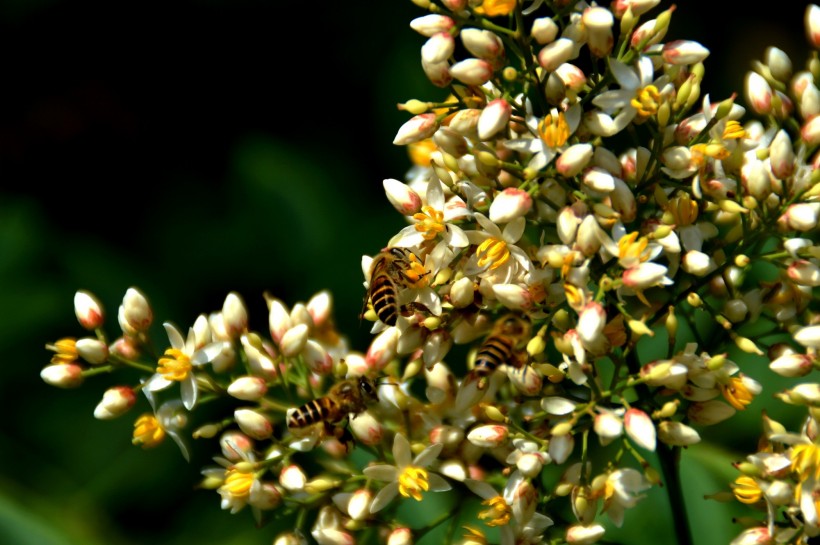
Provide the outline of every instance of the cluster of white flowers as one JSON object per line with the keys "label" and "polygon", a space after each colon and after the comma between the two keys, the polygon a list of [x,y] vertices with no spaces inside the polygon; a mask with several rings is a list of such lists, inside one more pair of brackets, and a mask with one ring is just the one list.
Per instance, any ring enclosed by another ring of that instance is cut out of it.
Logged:
{"label": "cluster of white flowers", "polygon": [[[62,339],[47,347],[56,353],[40,375],[51,385],[73,388],[95,373],[136,371],[131,383],[107,390],[94,415],[108,419],[127,413],[142,390],[153,410],[137,419],[133,442],[151,448],[169,434],[188,456],[189,438],[219,440],[218,465],[204,469],[202,487],[218,490],[223,508],[235,513],[249,505],[259,523],[271,512],[295,516],[298,527],[274,543],[347,544],[377,536],[381,543],[408,544],[444,518],[415,526],[388,514],[400,497],[422,501],[428,492],[460,493],[468,500],[443,516],[453,519],[471,500],[481,507],[460,543],[486,543],[489,528],[497,528],[503,545],[557,542],[588,544],[604,539],[607,523],[621,526],[649,488],[680,479],[671,462],[656,470],[646,458],[666,457],[701,440],[700,428],[721,422],[748,408],[765,387],[743,370],[745,359],[766,358],[772,373],[807,380],[775,396],[809,414],[799,434],[764,416],[760,450],[736,465],[743,474],[728,488],[739,502],[762,508],[763,516],[735,539],[732,544],[805,543],[820,533],[820,447],[816,443],[820,386],[806,378],[815,368],[820,347],[820,241],[820,152],[820,8],[810,5],[804,23],[812,55],[797,72],[785,52],[771,46],[746,79],[744,97],[751,114],[732,96],[716,101],[701,92],[708,49],[687,39],[666,40],[675,6],[659,12],[660,0],[615,0],[609,7],[582,1],[413,0],[425,12],[409,23],[421,37],[421,72],[444,94],[435,101],[412,99],[398,105],[409,114],[392,143],[407,147],[413,165],[403,179],[384,179],[386,199],[408,222],[382,249],[361,259],[372,340],[365,352],[352,351],[333,321],[331,295],[325,291],[291,307],[268,293],[268,335],[251,330],[248,312],[239,294],[230,292],[221,311],[200,315],[186,333],[166,321],[169,349],[154,355],[149,338],[154,312],[139,289],[128,289],[117,314],[122,335],[113,341],[105,335],[103,306],[89,291],[76,292],[76,318],[94,337]],[[199,404],[216,396],[235,400],[232,415],[182,432]],[[691,534],[678,513],[675,532],[683,545]],[[467,361],[449,361],[458,345],[466,347]],[[557,483],[545,477],[548,465],[560,470]]]}

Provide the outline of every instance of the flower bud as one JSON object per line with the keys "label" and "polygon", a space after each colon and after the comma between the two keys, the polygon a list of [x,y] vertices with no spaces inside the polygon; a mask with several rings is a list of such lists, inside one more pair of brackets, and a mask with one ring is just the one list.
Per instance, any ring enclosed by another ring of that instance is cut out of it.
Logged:
{"label": "flower bud", "polygon": [[687,272],[696,276],[704,276],[715,268],[715,264],[710,256],[700,251],[691,250],[684,255],[682,262],[682,268]]}
{"label": "flower bud", "polygon": [[531,36],[535,39],[538,44],[543,45],[553,41],[557,37],[559,30],[558,25],[549,17],[542,17],[534,20],[531,27]]}
{"label": "flower bud", "polygon": [[364,411],[349,420],[349,425],[352,433],[361,443],[372,446],[380,443],[384,434],[384,427],[381,421],[374,416],[370,411]]}
{"label": "flower bud", "polygon": [[307,478],[303,470],[298,465],[290,464],[282,469],[279,479],[279,483],[287,490],[293,492],[303,491],[307,482]]}
{"label": "flower bud", "polygon": [[558,158],[555,163],[556,169],[562,176],[569,178],[579,174],[583,168],[585,168],[593,156],[594,151],[592,145],[587,143],[575,144],[567,148]]}
{"label": "flower bud", "polygon": [[612,411],[603,410],[594,416],[594,431],[598,436],[600,444],[603,446],[607,445],[622,435],[623,431],[623,421]]}
{"label": "flower bud", "polygon": [[288,330],[283,336],[280,343],[280,350],[285,357],[293,357],[299,354],[304,350],[308,340],[309,329],[306,324],[297,324]]}
{"label": "flower bud", "polygon": [[240,295],[235,292],[231,292],[227,295],[223,304],[222,313],[223,322],[227,336],[233,340],[237,339],[242,334],[247,331],[248,325],[248,313],[245,305]]}
{"label": "flower bud", "polygon": [[614,178],[610,173],[603,169],[596,167],[592,167],[587,170],[582,177],[582,181],[586,187],[596,192],[604,194],[608,194],[614,190],[615,186]]}
{"label": "flower bud", "polygon": [[820,142],[820,116],[815,116],[807,121],[802,127],[800,132],[802,140],[812,147]]}
{"label": "flower bud", "polygon": [[796,353],[787,353],[770,362],[769,367],[774,372],[781,376],[792,378],[806,376],[813,368],[813,361],[808,355]]}
{"label": "flower bud", "polygon": [[118,386],[107,389],[104,393],[103,397],[94,410],[94,417],[103,420],[116,418],[127,412],[136,403],[136,397],[132,388],[127,386]]}
{"label": "flower bud", "polygon": [[449,72],[453,78],[466,85],[481,85],[487,82],[493,74],[493,68],[489,62],[483,59],[469,58],[453,64],[449,69]]}
{"label": "flower bud", "polygon": [[269,438],[273,432],[273,427],[270,421],[263,415],[252,409],[242,408],[234,411],[234,418],[241,430],[250,437],[254,439],[261,440]]}
{"label": "flower bud", "polygon": [[477,137],[477,130],[478,120],[482,111],[482,110],[474,108],[470,108],[460,110],[454,114],[449,123],[449,128],[461,135],[470,138]]}
{"label": "flower bud", "polygon": [[571,526],[567,528],[565,539],[567,544],[574,545],[590,545],[600,540],[605,535],[605,527],[598,523],[593,523],[587,526],[579,524]]}
{"label": "flower bud", "polygon": [[308,543],[304,536],[299,532],[289,532],[278,535],[272,545],[308,545]]}
{"label": "flower bud", "polygon": [[658,439],[662,442],[670,446],[688,446],[700,442],[700,437],[696,430],[680,422],[666,420],[660,423],[658,427]]}
{"label": "flower bud", "polygon": [[79,365],[72,363],[63,364],[63,363],[54,364],[48,365],[41,370],[40,377],[48,384],[62,388],[74,388],[80,386],[84,379],[82,375],[83,370]]}
{"label": "flower bud", "polygon": [[675,65],[689,65],[701,62],[707,58],[709,54],[709,50],[697,42],[688,40],[676,40],[664,44],[661,54],[664,62]]}
{"label": "flower bud", "polygon": [[[797,284],[804,286],[813,287],[820,286],[820,268],[813,262],[801,259],[793,261],[787,268],[787,276]],[[79,341],[78,342],[79,349]]]}
{"label": "flower bud", "polygon": [[259,399],[264,396],[268,389],[265,380],[260,377],[252,376],[244,376],[236,379],[228,386],[227,390],[228,394],[235,398],[247,401],[254,401]]}
{"label": "flower bud", "polygon": [[102,306],[96,297],[88,291],[80,290],[75,293],[74,300],[74,306],[75,314],[81,326],[88,330],[93,330],[101,327],[104,321],[104,314]]}
{"label": "flower bud", "polygon": [[108,346],[103,342],[95,338],[83,338],[76,341],[76,348],[77,352],[81,358],[90,364],[97,365],[104,363],[108,359],[109,351]]}
{"label": "flower bud", "polygon": [[420,34],[428,38],[438,33],[448,31],[455,25],[454,20],[448,16],[433,14],[423,16],[413,19],[410,23],[410,27]]}
{"label": "flower bud", "polygon": [[500,446],[507,441],[509,434],[509,430],[505,425],[497,424],[489,424],[485,425],[481,425],[472,429],[467,436],[468,441],[477,446],[487,448],[492,448]]}
{"label": "flower bud", "polygon": [[419,195],[406,184],[395,179],[384,179],[383,185],[386,195],[389,201],[398,212],[406,216],[411,216],[421,210],[422,203]]}
{"label": "flower bud", "polygon": [[450,303],[456,308],[464,308],[473,303],[474,299],[476,286],[471,278],[467,277],[462,277],[451,285],[450,292]]}
{"label": "flower bud", "polygon": [[786,210],[781,219],[787,228],[803,232],[813,231],[817,226],[818,222],[818,216],[820,216],[820,203],[811,203],[803,202],[790,205]]}
{"label": "flower bud", "polygon": [[347,506],[347,512],[354,521],[364,520],[370,516],[370,506],[373,499],[373,495],[371,491],[367,489],[358,489],[352,493]]}
{"label": "flower bud", "polygon": [[560,38],[543,47],[538,54],[538,61],[541,67],[547,71],[554,71],[557,67],[573,58],[575,50],[575,43],[571,40],[567,38]]}
{"label": "flower bud", "polygon": [[492,289],[493,295],[506,307],[511,310],[527,310],[531,308],[533,303],[533,297],[526,288],[516,284],[493,284]]}
{"label": "flower bud", "polygon": [[805,28],[807,37],[812,46],[816,49],[820,49],[820,7],[815,4],[809,4],[806,9],[804,19]]}
{"label": "flower bud", "polygon": [[421,49],[421,55],[423,62],[430,63],[437,63],[446,62],[452,55],[455,49],[455,42],[452,36],[449,32],[439,32],[429,37]]}
{"label": "flower bud", "polygon": [[820,348],[820,325],[813,325],[800,328],[792,335],[795,341],[803,346],[810,348]]}
{"label": "flower bud", "polygon": [[635,443],[649,451],[654,451],[656,447],[656,429],[651,419],[648,414],[641,410],[636,408],[629,408],[624,415],[624,424],[626,433]]}
{"label": "flower bud", "polygon": [[452,82],[453,77],[450,71],[450,66],[448,62],[433,63],[421,62],[422,68],[429,81],[434,85],[441,88],[446,87]]}
{"label": "flower bud", "polygon": [[519,217],[524,216],[532,209],[532,199],[528,192],[517,188],[506,188],[495,196],[489,210],[489,217],[492,222],[497,223],[507,223]]}
{"label": "flower bud", "polygon": [[603,7],[596,6],[586,8],[582,15],[582,22],[587,30],[587,45],[589,46],[591,54],[597,57],[606,57],[612,49],[614,42],[612,27],[614,23],[614,18],[611,11]]}
{"label": "flower bud", "polygon": [[783,180],[791,176],[795,168],[795,156],[791,140],[788,134],[785,130],[781,129],[776,134],[769,147],[770,167],[772,172],[776,178]]}
{"label": "flower bud", "polygon": [[375,370],[382,370],[397,354],[398,342],[400,333],[397,327],[388,327],[380,333],[372,340],[365,357],[365,361],[368,369]]}
{"label": "flower bud", "polygon": [[153,312],[145,296],[137,289],[132,287],[127,290],[122,303],[123,318],[128,326],[139,332],[146,331],[150,326],[153,320]]}
{"label": "flower bud", "polygon": [[728,404],[718,400],[712,400],[694,403],[687,409],[687,415],[691,422],[700,425],[713,425],[723,421],[731,417],[737,412],[735,408]]}
{"label": "flower bud", "polygon": [[400,127],[393,141],[393,145],[404,145],[422,140],[431,136],[439,128],[435,113],[427,113],[414,116]]}
{"label": "flower bud", "polygon": [[479,117],[477,127],[479,139],[483,140],[487,140],[506,127],[510,119],[512,111],[509,102],[502,98],[491,100],[482,111]]}
{"label": "flower bud", "polygon": [[413,545],[413,538],[411,529],[406,527],[399,527],[392,530],[387,539],[387,545]]}
{"label": "flower bud", "polygon": [[466,49],[474,56],[491,62],[500,58],[504,53],[503,41],[492,31],[474,28],[463,28],[460,33],[460,37]]}

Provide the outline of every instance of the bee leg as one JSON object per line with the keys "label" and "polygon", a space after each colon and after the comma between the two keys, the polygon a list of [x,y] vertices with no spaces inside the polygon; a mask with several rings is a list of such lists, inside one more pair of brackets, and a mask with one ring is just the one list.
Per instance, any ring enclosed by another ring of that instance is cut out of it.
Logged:
{"label": "bee leg", "polygon": [[412,315],[416,312],[422,312],[428,314],[432,314],[428,307],[420,303],[416,302],[411,302],[401,307],[400,311],[403,316],[407,317]]}
{"label": "bee leg", "polygon": [[345,451],[349,454],[352,450],[354,446],[354,438],[346,425],[335,426],[334,434],[335,438],[341,443],[345,446]]}

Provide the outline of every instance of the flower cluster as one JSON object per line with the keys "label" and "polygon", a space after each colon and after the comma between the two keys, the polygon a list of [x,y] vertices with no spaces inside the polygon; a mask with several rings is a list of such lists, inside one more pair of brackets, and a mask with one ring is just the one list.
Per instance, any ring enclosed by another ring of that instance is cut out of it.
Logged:
{"label": "flower cluster", "polygon": [[[804,543],[820,533],[820,448],[817,444],[820,385],[809,381],[820,346],[820,245],[817,226],[820,215],[820,59],[820,7],[809,6],[804,23],[812,54],[799,71],[783,51],[770,46],[745,80],[744,109],[737,94],[715,101],[701,91],[709,49],[686,39],[666,40],[676,6],[658,12],[660,0],[614,0],[609,7],[583,1],[413,0],[422,12],[409,25],[421,37],[421,71],[442,96],[433,101],[410,99],[397,106],[409,115],[392,143],[407,147],[412,166],[403,178],[383,180],[387,200],[406,219],[406,227],[387,237],[384,249],[362,257],[364,312],[374,338],[364,352],[352,350],[334,322],[331,294],[321,291],[306,303],[289,304],[267,293],[268,331],[253,330],[241,295],[229,292],[221,310],[201,315],[186,329],[165,321],[166,347],[158,352],[150,337],[154,311],[138,288],[128,289],[118,310],[118,338],[108,338],[102,304],[88,291],[77,291],[74,303],[79,324],[94,335],[47,344],[55,354],[40,376],[54,386],[75,387],[94,374],[132,372],[128,381],[105,392],[94,414],[103,420],[128,413],[142,392],[152,410],[136,419],[133,443],[150,448],[171,435],[187,458],[190,439],[216,439],[219,453],[203,472],[202,487],[219,492],[222,508],[235,513],[248,506],[260,523],[272,512],[296,515],[299,525],[274,543],[351,544],[377,535],[382,543],[405,544],[474,505],[474,523],[465,528],[461,543],[486,543],[493,531],[504,545],[556,542],[587,544],[604,539],[608,524],[620,526],[649,489],[679,479],[669,464],[651,464],[701,440],[701,430],[747,409],[765,389],[745,365],[756,357],[780,377],[806,379],[776,397],[809,413],[799,434],[764,416],[760,450],[736,465],[743,474],[727,487],[738,501],[763,511],[732,543]],[[400,499],[422,501],[432,492],[460,493],[465,501],[439,519],[420,526],[388,514]],[[184,431],[200,404],[229,400],[225,417]]]}

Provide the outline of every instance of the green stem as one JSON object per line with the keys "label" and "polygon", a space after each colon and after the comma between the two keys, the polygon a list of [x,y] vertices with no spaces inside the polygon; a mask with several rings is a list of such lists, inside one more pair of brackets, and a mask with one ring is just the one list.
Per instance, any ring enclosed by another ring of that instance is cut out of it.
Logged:
{"label": "green stem", "polygon": [[678,545],[694,545],[688,520],[680,475],[680,462],[681,448],[668,446],[662,444],[658,445],[658,454],[671,509],[675,533]]}

